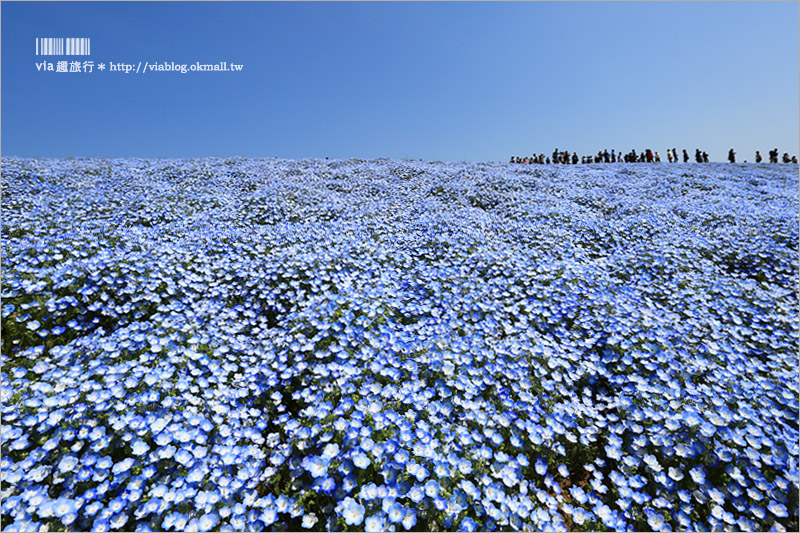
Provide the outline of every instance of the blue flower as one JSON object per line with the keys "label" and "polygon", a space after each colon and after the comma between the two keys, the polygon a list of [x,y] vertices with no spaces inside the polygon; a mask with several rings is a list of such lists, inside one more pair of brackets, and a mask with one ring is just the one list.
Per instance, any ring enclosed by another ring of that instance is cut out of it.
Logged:
{"label": "blue flower", "polygon": [[199,531],[208,531],[215,527],[219,522],[219,515],[214,512],[210,513],[207,513],[200,517],[198,521]]}
{"label": "blue flower", "polygon": [[426,496],[433,498],[437,497],[439,493],[439,484],[434,480],[429,480],[424,486],[424,491]]}
{"label": "blue flower", "polygon": [[695,466],[689,471],[692,480],[699,484],[705,483],[705,472],[702,466]]}
{"label": "blue flower", "polygon": [[459,524],[459,531],[472,532],[476,531],[477,525],[473,519],[469,517],[465,517]]}
{"label": "blue flower", "polygon": [[541,456],[537,456],[536,462],[535,462],[534,466],[536,473],[543,476],[547,471],[547,464]]}
{"label": "blue flower", "polygon": [[259,518],[265,526],[269,526],[277,520],[278,516],[276,510],[272,508],[267,508],[260,514]]}
{"label": "blue flower", "polygon": [[779,518],[784,518],[788,516],[788,512],[786,506],[777,502],[771,499],[767,507],[770,512]]}
{"label": "blue flower", "polygon": [[148,445],[140,439],[138,439],[133,443],[132,447],[133,455],[140,456],[146,453],[150,449]]}
{"label": "blue flower", "polygon": [[675,481],[680,481],[684,478],[684,474],[683,473],[680,469],[673,467],[669,467],[668,469],[669,477]]}
{"label": "blue flower", "polygon": [[[311,529],[318,522],[318,518],[315,514],[311,513],[307,513],[303,515],[301,524],[303,528],[307,529]],[[234,527],[234,529],[239,530],[244,528],[244,521],[241,522],[241,528],[238,523],[235,524],[232,519],[231,522]],[[359,525],[360,522],[355,524],[349,524],[352,525]]]}
{"label": "blue flower", "polygon": [[408,493],[408,497],[416,504],[420,503],[425,497],[425,492],[422,486],[416,485],[410,489]]}
{"label": "blue flower", "polygon": [[314,456],[303,460],[303,466],[313,477],[318,478],[327,475],[328,462],[321,457]]}
{"label": "blue flower", "polygon": [[134,459],[130,458],[126,458],[119,462],[115,464],[112,468],[112,473],[116,476],[124,473],[128,471],[135,463]]}
{"label": "blue flower", "polygon": [[[796,255],[788,244],[797,240],[797,175],[776,168],[767,173],[708,166],[701,179],[692,168],[554,168],[544,188],[531,186],[535,175],[509,165],[378,161],[122,160],[31,160],[3,157],[3,183],[14,202],[3,206],[3,329],[20,333],[18,342],[4,346],[2,408],[3,515],[7,529],[251,530],[296,527],[321,529],[358,528],[406,529],[567,529],[561,514],[570,513],[576,528],[628,529],[643,515],[651,529],[788,529],[796,515],[791,496],[798,454],[787,420],[796,418],[795,316]],[[586,483],[563,492],[558,483],[577,474],[564,464],[577,448],[602,453],[585,461]],[[43,223],[56,204],[58,224]],[[78,187],[89,174],[94,187]]]}
{"label": "blue flower", "polygon": [[665,522],[664,517],[660,513],[656,512],[649,508],[645,508],[648,525],[652,528],[653,531],[661,531],[665,526]]}
{"label": "blue flower", "polygon": [[587,511],[580,507],[578,507],[573,509],[572,513],[572,517],[573,521],[579,525],[583,524],[589,519],[590,515]]}
{"label": "blue flower", "polygon": [[64,455],[58,465],[59,471],[63,473],[70,472],[74,470],[78,464],[78,458],[72,455]]}
{"label": "blue flower", "polygon": [[585,504],[588,500],[587,496],[581,487],[575,486],[570,488],[570,492],[573,498],[581,505]]}
{"label": "blue flower", "polygon": [[363,452],[357,452],[353,457],[353,463],[357,468],[364,469],[368,467],[370,463],[369,457]]}
{"label": "blue flower", "polygon": [[338,455],[339,451],[339,446],[334,443],[330,443],[325,446],[323,453],[321,457],[328,460],[332,459]]}
{"label": "blue flower", "polygon": [[385,527],[385,518],[383,514],[376,515],[372,515],[366,518],[364,525],[366,532],[377,532],[384,531]]}
{"label": "blue flower", "polygon": [[352,498],[348,497],[342,501],[342,508],[341,515],[345,520],[345,524],[353,526],[359,526],[362,522],[364,517],[365,507]]}
{"label": "blue flower", "polygon": [[365,500],[370,500],[378,498],[378,487],[373,483],[369,483],[362,486],[360,493],[360,497]]}
{"label": "blue flower", "polygon": [[404,506],[398,502],[395,502],[390,505],[387,511],[388,518],[391,523],[399,523],[404,519],[406,510]]}

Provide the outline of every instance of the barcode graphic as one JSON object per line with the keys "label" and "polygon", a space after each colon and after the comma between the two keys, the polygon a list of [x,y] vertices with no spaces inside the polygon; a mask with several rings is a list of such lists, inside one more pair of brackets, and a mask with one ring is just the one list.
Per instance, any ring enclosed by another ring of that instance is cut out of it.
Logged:
{"label": "barcode graphic", "polygon": [[79,55],[90,55],[90,38],[36,38],[36,55],[66,55],[70,56]]}

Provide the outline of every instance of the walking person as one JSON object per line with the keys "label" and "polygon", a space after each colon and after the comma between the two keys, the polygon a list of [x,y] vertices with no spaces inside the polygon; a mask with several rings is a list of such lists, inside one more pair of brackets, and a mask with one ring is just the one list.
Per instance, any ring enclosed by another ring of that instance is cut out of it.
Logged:
{"label": "walking person", "polygon": [[761,163],[763,159],[759,151],[756,151],[755,158],[755,162],[757,163]]}
{"label": "walking person", "polygon": [[689,161],[689,156],[686,150],[687,149],[683,149],[683,162],[686,163]]}
{"label": "walking person", "polygon": [[729,151],[728,158],[729,162],[731,163],[735,163],[735,153],[733,148],[732,147]]}

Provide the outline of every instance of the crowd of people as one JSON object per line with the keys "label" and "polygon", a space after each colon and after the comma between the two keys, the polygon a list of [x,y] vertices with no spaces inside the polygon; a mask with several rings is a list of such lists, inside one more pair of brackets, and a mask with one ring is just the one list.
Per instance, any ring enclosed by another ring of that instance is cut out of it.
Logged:
{"label": "crowd of people", "polygon": [[[623,162],[628,163],[642,162],[653,163],[662,162],[659,152],[646,149],[639,153],[633,150],[625,154],[621,152],[602,150],[595,155],[585,156],[578,156],[577,152],[561,151],[555,149],[550,157],[546,157],[544,153],[536,154],[526,157],[514,156],[510,157],[510,163],[523,164],[570,164],[611,163]],[[666,150],[668,162],[673,163],[681,162],[686,163],[690,161],[690,156],[685,148],[680,156],[675,148]],[[698,163],[709,163],[709,156],[707,152],[696,149],[693,160]],[[769,163],[778,163],[778,150],[774,149],[769,152]],[[797,163],[797,156],[789,157],[788,153],[783,153],[782,163]],[[732,147],[728,155],[728,161],[735,164],[735,153]],[[763,160],[759,151],[756,151],[755,162],[760,164]]]}
{"label": "crowd of people", "polygon": [[[797,156],[792,156],[790,157],[788,153],[784,152],[782,159],[782,163],[792,163],[797,164],[798,161]],[[776,149],[770,150],[768,154],[770,163],[778,163],[778,156],[779,152],[776,147]],[[762,163],[763,159],[759,151],[756,151],[755,159],[756,163]],[[732,160],[735,156],[732,148],[729,154],[729,161],[736,162]]]}

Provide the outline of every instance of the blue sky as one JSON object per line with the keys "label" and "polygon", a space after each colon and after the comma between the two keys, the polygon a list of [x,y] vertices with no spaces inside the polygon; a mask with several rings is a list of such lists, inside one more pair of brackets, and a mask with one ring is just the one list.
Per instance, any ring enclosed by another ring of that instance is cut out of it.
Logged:
{"label": "blue sky", "polygon": [[[667,148],[707,150],[713,160],[725,160],[731,146],[740,160],[753,161],[754,150],[797,153],[800,140],[799,2],[515,2],[445,3],[98,2],[2,2],[2,154],[26,156],[196,157],[205,156],[373,158],[382,157],[453,161],[507,161],[510,155],[549,154],[557,148],[589,155],[603,148],[622,150],[653,148],[664,156]],[[36,71],[35,63],[68,58],[35,56],[36,37],[90,37],[93,63],[235,63],[244,65],[242,72],[150,72],[137,74],[114,72],[66,73]]]}

